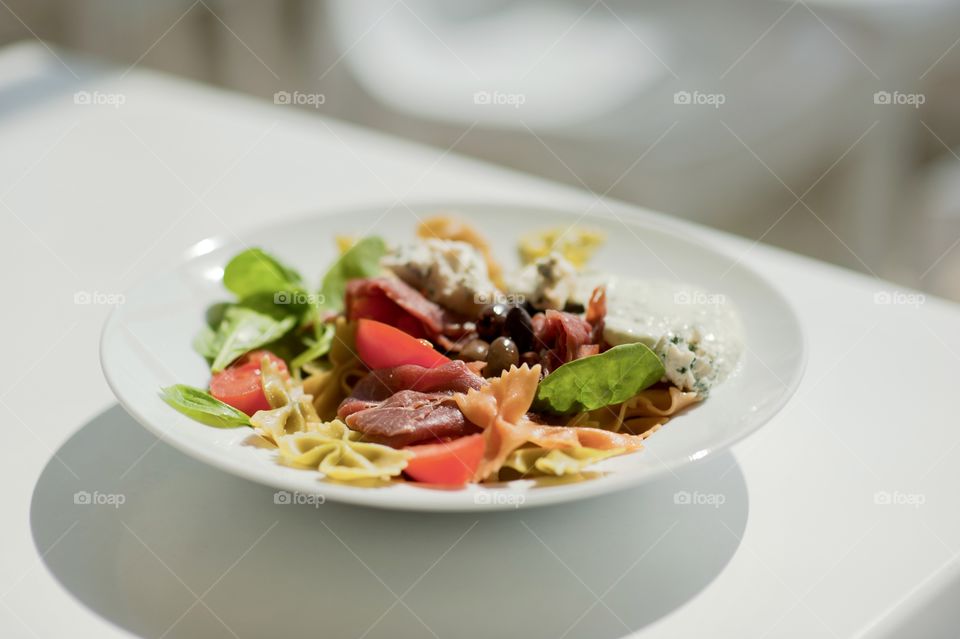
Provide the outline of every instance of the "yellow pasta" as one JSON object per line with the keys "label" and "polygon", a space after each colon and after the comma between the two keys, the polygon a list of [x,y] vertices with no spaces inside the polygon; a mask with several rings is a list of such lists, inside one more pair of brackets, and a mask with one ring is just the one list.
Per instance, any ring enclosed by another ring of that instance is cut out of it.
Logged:
{"label": "yellow pasta", "polygon": [[303,382],[305,392],[313,397],[313,406],[320,419],[324,421],[336,419],[338,406],[352,391],[354,385],[366,374],[367,370],[355,352],[355,323],[348,322],[345,318],[339,317],[336,321],[334,337],[328,357],[329,363],[327,369],[310,375]]}
{"label": "yellow pasta", "polygon": [[567,426],[587,426],[617,432],[622,431],[647,438],[678,413],[701,400],[700,396],[693,392],[685,392],[673,386],[655,386],[646,390],[618,405],[609,406],[588,412],[579,413],[567,422]]}
{"label": "yellow pasta", "polygon": [[521,238],[519,246],[519,251],[522,262],[527,265],[554,252],[559,253],[578,269],[584,267],[599,247],[603,244],[605,237],[602,233],[593,230],[577,228],[557,228],[528,234]]}
{"label": "yellow pasta", "polygon": [[381,445],[356,441],[358,435],[339,420],[315,424],[311,432],[300,432],[280,437],[278,442],[280,459],[289,464],[317,469],[332,479],[345,481],[363,479],[386,479],[400,474],[407,463],[411,453]]}

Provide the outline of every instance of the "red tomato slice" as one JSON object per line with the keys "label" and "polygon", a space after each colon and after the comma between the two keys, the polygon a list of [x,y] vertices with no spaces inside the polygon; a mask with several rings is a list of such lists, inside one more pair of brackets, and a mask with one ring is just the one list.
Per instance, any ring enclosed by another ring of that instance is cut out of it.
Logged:
{"label": "red tomato slice", "polygon": [[264,356],[269,357],[284,375],[288,374],[287,366],[283,360],[268,351],[253,351],[242,357],[225,370],[213,376],[210,383],[210,393],[217,399],[226,403],[251,416],[259,410],[267,410],[271,408],[263,391],[260,366]]}
{"label": "red tomato slice", "polygon": [[264,356],[269,357],[270,359],[283,375],[288,376],[289,372],[285,361],[271,352],[266,350],[256,350],[244,355],[231,364],[229,368],[253,367],[259,369]]}
{"label": "red tomato slice", "polygon": [[460,486],[466,483],[473,477],[483,458],[485,443],[482,433],[466,436],[447,442],[409,446],[403,449],[412,453],[404,472],[415,481],[429,483]]}
{"label": "red tomato slice", "polygon": [[373,370],[411,364],[429,368],[437,367],[450,362],[450,360],[420,340],[395,327],[371,319],[359,319],[356,335],[357,353],[362,361]]}

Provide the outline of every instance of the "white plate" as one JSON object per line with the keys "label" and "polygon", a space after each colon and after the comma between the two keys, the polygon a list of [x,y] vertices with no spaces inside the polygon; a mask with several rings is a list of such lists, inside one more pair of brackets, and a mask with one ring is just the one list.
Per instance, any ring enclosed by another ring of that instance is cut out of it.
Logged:
{"label": "white plate", "polygon": [[[664,223],[633,216],[623,220],[575,211],[474,203],[461,205],[426,205],[390,210],[383,207],[319,215],[278,223],[242,238],[243,242],[223,238],[206,240],[193,247],[182,264],[134,287],[106,321],[101,342],[101,362],[107,381],[125,409],[158,437],[191,456],[233,474],[289,492],[321,496],[325,499],[386,508],[449,511],[486,510],[556,503],[602,494],[634,485],[724,449],[761,426],[782,407],[798,386],[805,363],[804,339],[797,319],[787,302],[770,284],[726,254],[662,228]],[[412,239],[418,219],[435,212],[456,210],[487,234],[501,260],[515,260],[517,236],[529,230],[577,224],[606,231],[608,239],[591,264],[598,269],[628,276],[678,279],[724,295],[738,306],[744,321],[747,349],[740,368],[701,405],[676,418],[649,439],[645,450],[599,463],[595,478],[573,482],[524,480],[452,490],[435,489],[402,482],[373,488],[328,481],[318,472],[284,467],[275,462],[276,451],[249,445],[250,429],[223,430],[204,426],[174,411],[158,398],[158,389],[176,382],[205,387],[209,376],[205,361],[191,350],[191,341],[203,324],[205,310],[211,303],[229,298],[221,283],[222,268],[232,255],[247,246],[261,246],[300,270],[307,280],[317,282],[336,255],[333,236],[377,233],[390,240]]]}

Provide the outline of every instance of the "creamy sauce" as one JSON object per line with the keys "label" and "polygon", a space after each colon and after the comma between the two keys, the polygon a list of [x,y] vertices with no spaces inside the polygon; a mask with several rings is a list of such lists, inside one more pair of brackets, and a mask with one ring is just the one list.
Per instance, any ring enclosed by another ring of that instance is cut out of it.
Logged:
{"label": "creamy sauce", "polygon": [[692,286],[668,281],[644,280],[592,275],[583,277],[584,290],[598,283],[605,283],[607,291],[607,313],[604,326],[604,339],[612,345],[639,342],[646,344],[661,357],[667,370],[666,380],[686,390],[694,390],[705,396],[711,387],[727,378],[736,366],[744,347],[742,322],[732,302],[723,295],[710,293]]}

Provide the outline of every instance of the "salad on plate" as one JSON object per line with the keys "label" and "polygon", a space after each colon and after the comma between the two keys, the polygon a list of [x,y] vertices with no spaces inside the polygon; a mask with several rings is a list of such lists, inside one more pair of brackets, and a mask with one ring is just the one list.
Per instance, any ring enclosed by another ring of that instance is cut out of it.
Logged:
{"label": "salad on plate", "polygon": [[210,381],[205,389],[180,384],[161,389],[161,397],[173,408],[210,427],[252,429],[255,444],[275,448],[279,464],[316,471],[332,481],[403,481],[445,486],[549,476],[583,476],[589,467],[612,457],[640,451],[649,437],[673,417],[707,399],[713,388],[735,373],[743,348],[742,325],[735,308],[723,297],[683,283],[616,277],[590,268],[591,257],[604,244],[601,233],[574,228],[545,230],[519,239],[520,269],[508,270],[497,260],[483,236],[466,222],[446,215],[422,220],[410,241],[396,242],[376,236],[337,238],[340,253],[317,287],[309,286],[299,272],[260,248],[249,248],[231,258],[221,279],[235,299],[212,306],[192,347],[210,364]]}

